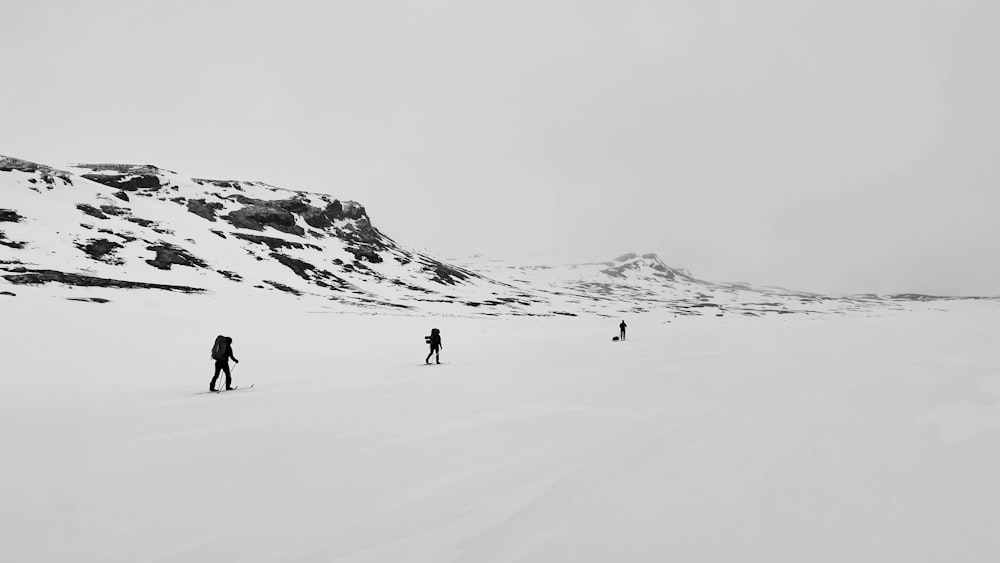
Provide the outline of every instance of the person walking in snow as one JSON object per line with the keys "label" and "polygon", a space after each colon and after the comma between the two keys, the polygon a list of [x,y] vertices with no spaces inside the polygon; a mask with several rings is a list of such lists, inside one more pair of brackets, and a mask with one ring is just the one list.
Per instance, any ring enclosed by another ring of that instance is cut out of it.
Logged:
{"label": "person walking in snow", "polygon": [[215,386],[221,372],[224,372],[226,377],[226,390],[232,390],[232,379],[228,361],[230,358],[237,364],[240,362],[233,356],[232,342],[233,338],[218,335],[212,350],[211,356],[215,363],[214,375],[210,383],[210,391],[216,391]]}
{"label": "person walking in snow", "polygon": [[430,336],[425,337],[425,341],[430,345],[430,351],[425,359],[425,363],[428,364],[432,355],[436,355],[436,363],[440,365],[440,360],[439,355],[440,351],[443,347],[439,329],[433,328]]}
{"label": "person walking in snow", "polygon": [[626,338],[626,328],[627,326],[624,320],[622,320],[619,326],[620,328],[620,340],[625,340]]}

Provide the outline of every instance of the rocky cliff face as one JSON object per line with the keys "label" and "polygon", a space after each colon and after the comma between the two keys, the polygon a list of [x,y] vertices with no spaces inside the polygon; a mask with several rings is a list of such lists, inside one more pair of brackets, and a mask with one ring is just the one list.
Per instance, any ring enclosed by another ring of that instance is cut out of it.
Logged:
{"label": "rocky cliff face", "polygon": [[[84,286],[177,288],[191,292],[222,292],[244,287],[360,306],[419,307],[422,302],[474,302],[481,294],[511,294],[526,299],[514,289],[398,244],[375,227],[362,204],[326,195],[281,189],[258,182],[193,178],[150,165],[80,164],[56,168],[9,157],[0,157],[1,222],[11,225],[1,232],[3,278],[12,285],[53,282]],[[508,313],[524,308],[505,306]]]}

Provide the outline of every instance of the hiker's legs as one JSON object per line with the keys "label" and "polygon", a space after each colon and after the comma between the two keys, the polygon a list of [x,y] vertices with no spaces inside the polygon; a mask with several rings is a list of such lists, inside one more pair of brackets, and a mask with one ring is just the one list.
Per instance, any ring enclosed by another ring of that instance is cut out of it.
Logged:
{"label": "hiker's legs", "polygon": [[440,347],[432,346],[429,353],[425,359],[425,363],[430,363],[429,361],[432,355],[436,355],[436,362],[440,364],[439,357],[439,353]]}
{"label": "hiker's legs", "polygon": [[222,363],[222,370],[224,371],[226,378],[226,389],[231,389],[232,385],[232,381],[230,369],[227,361]]}
{"label": "hiker's legs", "polygon": [[625,330],[623,327],[620,331],[620,339],[623,340],[625,339]]}
{"label": "hiker's legs", "polygon": [[[218,379],[221,371],[225,365],[224,363],[216,362],[214,371],[214,375],[210,383],[210,389],[215,391],[215,386]],[[227,370],[228,374],[228,368]]]}

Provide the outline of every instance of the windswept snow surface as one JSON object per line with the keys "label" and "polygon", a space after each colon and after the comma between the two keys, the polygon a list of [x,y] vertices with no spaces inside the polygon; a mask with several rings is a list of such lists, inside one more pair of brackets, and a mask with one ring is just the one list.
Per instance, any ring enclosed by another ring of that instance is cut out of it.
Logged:
{"label": "windswept snow surface", "polygon": [[[912,303],[906,311],[845,315],[715,318],[647,314],[628,317],[629,341],[612,343],[617,318],[476,318],[314,313],[209,296],[130,292],[108,304],[55,300],[41,290],[0,298],[0,452],[0,561],[187,562],[591,562],[634,561],[888,562],[995,561],[1000,549],[1000,307],[994,302]],[[245,392],[194,395],[209,385],[211,341],[219,333],[234,336],[235,383],[257,387]],[[433,326],[442,330],[444,365],[425,366],[423,337]]]}

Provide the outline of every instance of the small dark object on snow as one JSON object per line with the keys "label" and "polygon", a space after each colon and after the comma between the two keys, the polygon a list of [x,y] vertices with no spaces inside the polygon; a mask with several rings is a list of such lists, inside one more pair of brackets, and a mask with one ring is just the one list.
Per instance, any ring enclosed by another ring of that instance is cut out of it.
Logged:
{"label": "small dark object on snow", "polygon": [[612,338],[612,341],[618,341],[621,339],[617,336],[616,336]]}

